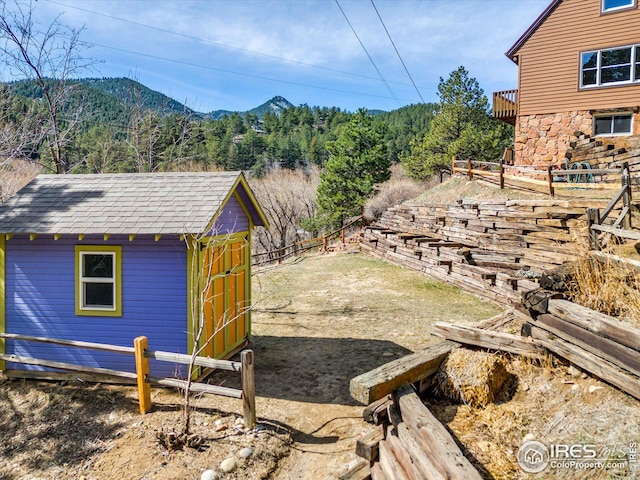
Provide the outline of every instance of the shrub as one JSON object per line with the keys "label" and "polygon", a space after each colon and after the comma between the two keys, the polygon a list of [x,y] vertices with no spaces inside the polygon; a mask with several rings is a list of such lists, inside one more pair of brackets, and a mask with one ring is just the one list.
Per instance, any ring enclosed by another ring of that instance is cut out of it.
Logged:
{"label": "shrub", "polygon": [[394,178],[380,185],[378,192],[365,204],[364,210],[364,214],[367,219],[372,220],[377,219],[389,208],[421,195],[425,189],[425,185],[414,180],[402,178]]}

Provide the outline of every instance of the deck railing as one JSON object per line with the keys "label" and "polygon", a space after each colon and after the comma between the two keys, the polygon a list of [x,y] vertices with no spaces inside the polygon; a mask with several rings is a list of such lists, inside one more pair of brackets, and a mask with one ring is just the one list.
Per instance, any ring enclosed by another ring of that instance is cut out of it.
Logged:
{"label": "deck railing", "polygon": [[518,109],[518,89],[512,89],[493,93],[493,100],[492,117],[514,125]]}

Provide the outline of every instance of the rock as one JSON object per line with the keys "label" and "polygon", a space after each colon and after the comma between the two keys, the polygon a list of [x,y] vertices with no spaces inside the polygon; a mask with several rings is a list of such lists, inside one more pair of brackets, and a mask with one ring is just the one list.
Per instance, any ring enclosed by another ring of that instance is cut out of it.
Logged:
{"label": "rock", "polygon": [[244,422],[243,418],[237,418],[235,421],[235,425],[244,426]]}
{"label": "rock", "polygon": [[580,377],[582,373],[580,370],[572,365],[570,365],[567,370],[568,374],[572,376],[573,377]]}
{"label": "rock", "polygon": [[237,461],[234,457],[229,457],[222,461],[220,465],[220,469],[224,472],[226,473],[230,473],[231,472],[237,468]]}
{"label": "rock", "polygon": [[382,355],[384,357],[388,357],[393,356],[395,355],[391,352],[383,352]]}
{"label": "rock", "polygon": [[522,443],[526,443],[526,442],[535,440],[536,436],[531,433],[530,433],[526,435],[525,436],[522,441]]}
{"label": "rock", "polygon": [[246,459],[248,459],[253,453],[253,449],[246,447],[244,448],[242,448],[238,453],[239,457]]}
{"label": "rock", "polygon": [[575,384],[573,385],[572,385],[571,389],[576,391],[579,390],[580,386],[579,388],[579,385]]}
{"label": "rock", "polygon": [[201,475],[201,480],[217,480],[219,479],[219,475],[213,470],[209,469],[210,470],[205,470]]}
{"label": "rock", "polygon": [[603,386],[590,385],[588,389],[588,391],[591,395],[592,394],[597,391],[604,388]]}

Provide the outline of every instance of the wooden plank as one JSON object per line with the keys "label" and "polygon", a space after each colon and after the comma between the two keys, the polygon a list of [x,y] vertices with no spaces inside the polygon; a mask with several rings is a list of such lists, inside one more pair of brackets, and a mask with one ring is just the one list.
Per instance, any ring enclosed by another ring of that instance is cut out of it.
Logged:
{"label": "wooden plank", "polygon": [[530,323],[546,330],[563,339],[576,345],[585,350],[605,359],[621,368],[628,370],[636,375],[640,376],[640,352],[593,333],[576,325],[549,314],[542,314],[531,320]]}
{"label": "wooden plank", "polygon": [[[213,394],[233,398],[242,399],[242,391],[226,387],[205,384],[201,383],[191,382],[189,389],[193,392],[197,392]],[[184,390],[187,386],[187,381],[183,380],[149,376],[148,379],[149,383],[162,386],[177,388]]]}
{"label": "wooden plank", "polygon": [[547,312],[553,315],[596,334],[614,341],[640,352],[640,329],[609,316],[568,301],[560,299],[552,299],[548,301]]}
{"label": "wooden plank", "polygon": [[407,355],[351,379],[350,384],[350,393],[353,398],[366,405],[375,401],[394,391],[404,385],[420,381],[436,372],[441,362],[452,349],[458,347],[457,343],[445,341],[429,347],[422,351]]}
{"label": "wooden plank", "polygon": [[558,355],[568,360],[584,370],[589,372],[610,384],[631,395],[640,400],[640,378],[625,371],[598,356],[586,351],[579,347],[558,337],[552,333],[548,331],[535,326],[531,326],[531,333],[534,339],[541,345]]}
{"label": "wooden plank", "polygon": [[616,236],[630,239],[635,240],[640,240],[640,231],[635,231],[622,229],[618,228],[614,228],[610,226],[593,224],[591,227],[592,229],[603,233],[607,233],[612,234]]}
{"label": "wooden plank", "polygon": [[543,357],[545,353],[544,349],[538,346],[532,339],[516,335],[501,332],[497,332],[474,327],[458,325],[442,322],[436,322],[431,325],[431,334],[463,344],[471,345],[487,349],[503,351],[537,359]]}
{"label": "wooden plank", "polygon": [[371,465],[370,471],[372,480],[395,480],[392,478],[390,478],[385,475],[381,468],[380,464],[377,463],[372,466]]}
{"label": "wooden plank", "polygon": [[39,366],[61,370],[65,370],[77,372],[120,377],[127,379],[137,380],[137,376],[135,373],[119,371],[105,368],[81,366],[79,365],[41,359],[26,357],[10,354],[0,354],[0,360],[16,363]]}
{"label": "wooden plank", "polygon": [[387,478],[395,480],[410,480],[392,452],[391,448],[386,441],[382,441],[379,443],[380,457],[380,465]]}
{"label": "wooden plank", "polygon": [[357,463],[346,472],[338,477],[338,480],[368,480],[371,478],[371,474],[369,466],[369,462],[363,461]]}
{"label": "wooden plank", "polygon": [[152,358],[157,360],[188,365],[193,361],[194,365],[209,368],[231,371],[240,372],[241,370],[241,363],[224,360],[219,360],[206,357],[197,356],[194,358],[190,355],[158,351],[147,351],[145,355],[148,358]]}
{"label": "wooden plank", "polygon": [[[410,456],[409,452],[405,450],[404,446],[397,436],[388,433],[386,439],[386,443],[390,448],[393,455],[402,468],[404,472],[409,480],[430,480],[419,468]],[[393,427],[389,427],[390,430]]]}
{"label": "wooden plank", "polygon": [[134,355],[135,351],[133,347],[118,346],[114,345],[81,341],[32,336],[0,332],[0,338],[15,340],[19,340],[44,343],[68,346],[95,350],[102,351],[119,353],[123,354]]}
{"label": "wooden plank", "polygon": [[410,386],[399,388],[395,395],[404,421],[411,430],[413,434],[419,437],[426,450],[427,455],[436,468],[448,479],[471,480],[481,480],[481,476],[462,453],[456,443],[447,430],[433,415]]}
{"label": "wooden plank", "polygon": [[108,375],[91,373],[77,372],[36,371],[34,370],[18,370],[12,369],[10,370],[4,370],[3,374],[8,378],[41,380],[61,382],[102,383],[136,386],[136,380],[134,379]]}
{"label": "wooden plank", "polygon": [[438,470],[430,459],[421,442],[413,434],[405,423],[399,423],[396,428],[398,438],[403,448],[407,452],[418,469],[428,480],[446,480],[444,475]]}
{"label": "wooden plank", "polygon": [[356,455],[371,462],[377,461],[379,452],[379,443],[385,438],[383,425],[380,425],[372,430],[356,441],[356,447],[355,451]]}

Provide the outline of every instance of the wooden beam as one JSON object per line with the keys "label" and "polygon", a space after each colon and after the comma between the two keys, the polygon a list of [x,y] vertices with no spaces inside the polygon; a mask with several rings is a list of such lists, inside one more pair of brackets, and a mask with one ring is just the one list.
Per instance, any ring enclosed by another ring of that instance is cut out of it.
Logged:
{"label": "wooden beam", "polygon": [[640,376],[640,352],[632,349],[584,329],[571,323],[565,321],[553,315],[546,314],[542,314],[531,320],[530,323],[536,326],[544,329],[563,339],[616,365],[631,372],[636,375]]}
{"label": "wooden beam", "polygon": [[451,350],[461,345],[453,342],[445,341],[429,347],[422,351],[407,355],[353,378],[350,383],[350,393],[353,398],[367,405],[383,397],[404,385],[417,382],[430,376],[437,371],[440,364]]}
{"label": "wooden beam", "polygon": [[[192,382],[189,387],[190,391],[213,394],[232,398],[241,399],[242,395],[242,391],[236,389],[225,387],[200,383],[194,383]],[[176,388],[184,390],[187,387],[188,381],[169,378],[162,378],[150,376],[148,378],[150,383],[157,385]]]}
{"label": "wooden beam", "polygon": [[446,477],[435,467],[423,445],[413,434],[406,423],[402,422],[396,426],[397,436],[403,449],[407,452],[413,461],[415,466],[421,471],[426,479],[433,480],[446,480]]}
{"label": "wooden beam", "polygon": [[76,372],[97,374],[121,377],[127,379],[136,379],[136,373],[118,371],[104,368],[94,367],[89,367],[54,361],[14,355],[0,354],[0,360],[4,360],[9,362],[18,363],[29,365],[34,365],[62,370],[77,371]]}
{"label": "wooden beam", "polygon": [[454,341],[463,344],[470,345],[487,349],[502,351],[537,359],[545,356],[545,350],[538,345],[530,338],[506,333],[487,330],[468,326],[458,325],[442,322],[436,322],[431,325],[431,334],[445,339]]}
{"label": "wooden beam", "polygon": [[552,333],[548,331],[535,326],[531,326],[531,333],[534,339],[541,345],[558,355],[568,360],[584,370],[589,372],[608,383],[615,386],[629,394],[640,400],[640,378],[630,373],[623,370],[600,357],[558,337]]}
{"label": "wooden beam", "polygon": [[551,299],[548,303],[548,313],[605,338],[607,338],[637,351],[640,351],[640,329],[631,325],[620,322],[619,320],[609,316],[592,310],[577,304],[561,299]]}
{"label": "wooden beam", "polygon": [[383,440],[379,444],[380,456],[379,463],[387,478],[395,480],[410,480],[406,473],[396,458],[387,442]]}
{"label": "wooden beam", "polygon": [[464,455],[445,427],[437,420],[410,386],[403,386],[395,393],[396,401],[400,408],[402,418],[412,432],[426,448],[429,453],[429,459],[445,478],[465,480],[481,480],[481,476]]}
{"label": "wooden beam", "polygon": [[255,383],[254,382],[254,352],[251,350],[246,350],[241,353],[241,374],[243,410],[244,426],[248,429],[253,429],[255,425],[256,421]]}
{"label": "wooden beam", "polygon": [[356,441],[356,446],[355,453],[360,457],[372,462],[376,461],[378,458],[379,449],[378,448],[380,441],[384,440],[384,429],[383,425],[380,425],[372,430]]}
{"label": "wooden beam", "polygon": [[151,358],[162,361],[184,364],[188,365],[193,361],[194,365],[217,369],[240,372],[241,370],[241,362],[234,362],[226,360],[219,360],[206,357],[202,357],[198,356],[192,359],[191,355],[174,353],[159,351],[146,351],[145,355],[147,358]]}
{"label": "wooden beam", "polygon": [[134,347],[135,351],[137,383],[138,389],[139,407],[140,413],[144,415],[152,408],[151,399],[149,377],[149,363],[148,358],[145,357],[145,352],[148,347],[148,341],[147,337],[142,336],[134,338]]}
{"label": "wooden beam", "polygon": [[371,476],[369,462],[362,460],[358,462],[346,472],[338,477],[338,480],[370,480]]}
{"label": "wooden beam", "polygon": [[0,332],[0,338],[8,339],[61,345],[88,349],[132,355],[134,355],[135,351],[133,347],[129,347],[97,343],[72,340],[58,339],[17,334],[4,333]]}

